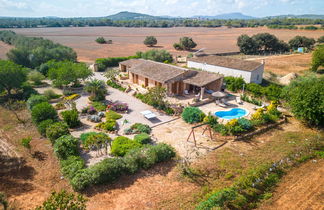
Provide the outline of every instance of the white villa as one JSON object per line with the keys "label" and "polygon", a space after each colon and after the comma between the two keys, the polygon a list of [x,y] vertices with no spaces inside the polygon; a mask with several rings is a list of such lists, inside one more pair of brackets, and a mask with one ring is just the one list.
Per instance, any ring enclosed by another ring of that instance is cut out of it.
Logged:
{"label": "white villa", "polygon": [[199,56],[201,57],[196,57],[188,59],[187,64],[188,67],[191,68],[199,69],[210,72],[217,73],[221,74],[225,76],[241,77],[248,83],[255,83],[260,84],[262,81],[264,69],[264,61],[261,63],[253,61],[250,61],[222,56]]}

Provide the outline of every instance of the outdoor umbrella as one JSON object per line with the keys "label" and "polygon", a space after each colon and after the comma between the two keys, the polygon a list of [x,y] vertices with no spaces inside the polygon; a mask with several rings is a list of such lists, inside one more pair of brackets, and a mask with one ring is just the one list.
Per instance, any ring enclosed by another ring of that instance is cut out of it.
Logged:
{"label": "outdoor umbrella", "polygon": [[217,91],[219,92],[216,92],[212,93],[212,96],[216,98],[222,98],[227,96],[227,94],[223,92]]}

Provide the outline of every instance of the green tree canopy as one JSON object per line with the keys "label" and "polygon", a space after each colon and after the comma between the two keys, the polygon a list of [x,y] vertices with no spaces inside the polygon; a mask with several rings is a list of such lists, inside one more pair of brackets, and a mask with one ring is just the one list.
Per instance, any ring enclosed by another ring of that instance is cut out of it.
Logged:
{"label": "green tree canopy", "polygon": [[164,50],[158,50],[154,49],[144,52],[137,52],[136,55],[137,56],[144,59],[151,60],[159,62],[166,62],[171,63],[173,61],[173,57],[172,56],[168,51]]}
{"label": "green tree canopy", "polygon": [[156,37],[152,36],[147,36],[144,41],[144,44],[151,47],[157,44],[157,40]]}
{"label": "green tree canopy", "polygon": [[253,39],[247,35],[246,34],[242,34],[244,35],[239,36],[237,40],[237,45],[240,49],[240,53],[241,52],[245,54],[254,54],[258,51],[259,47],[258,41],[257,43],[254,39]]}
{"label": "green tree canopy", "polygon": [[320,66],[323,66],[324,68],[324,45],[320,46],[318,46],[315,50],[312,55],[312,59],[311,70],[313,71],[317,71]]}
{"label": "green tree canopy", "polygon": [[252,38],[253,39],[257,42],[259,47],[260,47],[260,50],[267,51],[273,51],[275,46],[276,46],[279,41],[277,37],[271,34],[267,33],[258,33],[260,34],[253,35]]}
{"label": "green tree canopy", "polygon": [[289,44],[292,49],[296,49],[300,47],[305,47],[309,49],[312,49],[314,47],[315,41],[313,38],[309,38],[304,36],[296,36],[290,40],[289,43]]}
{"label": "green tree canopy", "polygon": [[66,86],[71,84],[73,85],[77,85],[80,81],[78,80],[84,80],[93,75],[92,71],[87,67],[85,63],[76,63],[69,61],[61,61],[55,63],[51,62],[50,68],[48,72],[48,77],[53,81],[54,85],[59,86]]}
{"label": "green tree canopy", "polygon": [[5,90],[10,97],[11,94],[13,89],[20,89],[27,78],[26,74],[27,72],[23,67],[12,62],[13,61],[0,60],[0,91],[1,91]]}
{"label": "green tree canopy", "polygon": [[100,44],[104,44],[108,42],[103,38],[105,37],[98,37],[95,41]]}
{"label": "green tree canopy", "polygon": [[183,50],[190,50],[196,47],[197,45],[193,40],[192,38],[188,37],[181,37],[179,43],[180,45]]}
{"label": "green tree canopy", "polygon": [[323,126],[324,124],[324,76],[319,77],[319,78],[314,75],[305,77],[301,77],[291,82],[289,86],[285,87],[283,91],[283,94],[287,101],[290,107],[292,112],[295,116],[297,118],[301,120],[307,124],[311,126]]}

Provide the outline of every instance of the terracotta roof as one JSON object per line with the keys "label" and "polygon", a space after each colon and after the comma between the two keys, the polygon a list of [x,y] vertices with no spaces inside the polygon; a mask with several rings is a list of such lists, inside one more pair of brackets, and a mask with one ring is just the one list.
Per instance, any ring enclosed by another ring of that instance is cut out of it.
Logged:
{"label": "terracotta roof", "polygon": [[195,71],[197,72],[195,75],[184,80],[182,81],[185,83],[191,84],[200,87],[202,87],[221,78],[223,78],[223,75],[215,73],[211,73],[206,71]]}
{"label": "terracotta roof", "polygon": [[263,64],[258,62],[252,61],[250,61],[239,59],[223,56],[200,56],[202,57],[198,57],[187,59],[190,61],[201,63],[205,63],[211,65],[219,66],[229,68],[240,70],[249,71],[253,71]]}
{"label": "terracotta roof", "polygon": [[129,60],[123,61],[118,64],[126,65],[129,69],[130,68],[134,66],[142,63],[146,61],[142,59],[131,59]]}
{"label": "terracotta roof", "polygon": [[141,62],[140,64],[132,66],[129,70],[131,72],[148,78],[162,83],[165,83],[171,80],[178,81],[176,80],[181,80],[181,76],[185,76],[192,71],[176,66],[168,64],[161,63],[153,61],[138,59],[142,61]]}

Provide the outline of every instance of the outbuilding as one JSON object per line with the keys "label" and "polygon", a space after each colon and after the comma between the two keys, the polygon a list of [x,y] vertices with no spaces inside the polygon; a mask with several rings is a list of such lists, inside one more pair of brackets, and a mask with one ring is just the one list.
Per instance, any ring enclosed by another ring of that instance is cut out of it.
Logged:
{"label": "outbuilding", "polygon": [[242,77],[246,83],[255,83],[259,84],[262,83],[263,74],[264,70],[264,62],[260,63],[255,61],[251,61],[222,56],[202,56],[200,57],[195,57],[188,59],[187,66],[190,68],[198,69],[210,72],[221,74],[225,76]]}

